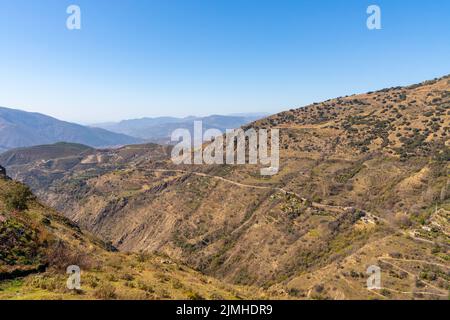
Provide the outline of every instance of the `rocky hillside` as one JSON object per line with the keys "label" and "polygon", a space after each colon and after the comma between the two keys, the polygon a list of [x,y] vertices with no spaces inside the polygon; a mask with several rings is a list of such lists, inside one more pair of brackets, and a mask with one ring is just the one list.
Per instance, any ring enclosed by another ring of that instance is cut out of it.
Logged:
{"label": "rocky hillside", "polygon": [[[126,147],[120,150],[96,151],[71,157],[72,164],[63,170],[55,165],[67,160],[62,158],[24,163],[8,162],[8,167],[16,177],[30,185],[45,202],[64,212],[68,217],[123,251],[159,252],[180,260],[206,274],[237,284],[255,285],[296,298],[334,298],[338,299],[371,298],[447,298],[449,286],[449,177],[450,77],[445,77],[412,86],[393,88],[365,94],[339,98],[289,111],[255,122],[253,128],[281,128],[281,172],[271,178],[261,177],[257,166],[174,166],[168,158],[168,149],[154,146]],[[369,265],[378,265],[383,271],[383,290],[366,290],[366,270]]]}
{"label": "rocky hillside", "polygon": [[[166,256],[142,253],[136,254],[119,254],[113,246],[97,239],[57,212],[40,204],[26,186],[11,180],[5,175],[4,168],[0,168],[0,299],[184,299],[219,299],[260,298],[266,297],[262,291],[255,288],[248,288],[228,285],[214,279],[202,275],[183,265],[172,260]],[[81,269],[81,289],[73,291],[67,289],[66,283],[68,276],[65,269],[70,265],[78,265]]]}

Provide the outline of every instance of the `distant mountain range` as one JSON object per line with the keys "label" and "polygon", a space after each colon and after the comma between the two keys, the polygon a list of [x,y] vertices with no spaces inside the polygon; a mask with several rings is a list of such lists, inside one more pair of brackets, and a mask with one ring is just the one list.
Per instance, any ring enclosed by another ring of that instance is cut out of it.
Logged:
{"label": "distant mountain range", "polygon": [[143,142],[140,139],[122,134],[110,132],[100,128],[93,128],[63,121],[41,114],[0,107],[0,153],[13,148],[24,147],[61,142],[68,142],[84,144],[94,147],[108,147],[119,146],[127,144],[133,144]]}
{"label": "distant mountain range", "polygon": [[0,107],[0,153],[11,149],[41,145],[46,145],[60,142],[75,143],[97,148],[115,147],[146,142],[170,143],[171,132],[181,127],[193,131],[194,121],[203,121],[203,129],[216,128],[222,131],[229,129],[237,128],[266,116],[262,113],[244,113],[225,116],[221,115],[214,115],[206,117],[196,117],[192,116],[183,118],[168,117],[148,118],[126,120],[115,123],[105,123],[88,126],[62,121],[46,115],[7,108]]}
{"label": "distant mountain range", "polygon": [[170,142],[171,133],[178,128],[182,128],[189,129],[192,133],[193,129],[194,121],[202,121],[204,130],[212,128],[218,129],[223,132],[227,129],[234,129],[268,116],[268,114],[262,113],[240,113],[228,115],[214,115],[203,117],[197,117],[191,116],[183,118],[169,117],[146,118],[126,120],[114,123],[103,123],[91,125],[94,127],[100,128],[114,132],[131,136],[153,142],[165,143]]}

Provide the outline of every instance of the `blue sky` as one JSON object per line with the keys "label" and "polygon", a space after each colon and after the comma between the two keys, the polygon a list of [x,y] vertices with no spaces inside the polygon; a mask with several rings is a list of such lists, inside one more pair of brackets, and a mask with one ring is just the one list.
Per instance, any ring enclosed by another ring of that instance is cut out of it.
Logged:
{"label": "blue sky", "polygon": [[[64,120],[89,123],[159,115],[183,116],[188,115],[223,114],[241,112],[276,112],[338,96],[417,82],[450,73],[450,0],[419,1],[408,0],[314,0],[70,0],[0,0],[0,105],[48,114]],[[366,27],[366,8],[372,4],[380,5],[382,12],[382,30],[369,31]],[[66,8],[71,4],[80,5],[82,30],[70,31],[66,28]]]}

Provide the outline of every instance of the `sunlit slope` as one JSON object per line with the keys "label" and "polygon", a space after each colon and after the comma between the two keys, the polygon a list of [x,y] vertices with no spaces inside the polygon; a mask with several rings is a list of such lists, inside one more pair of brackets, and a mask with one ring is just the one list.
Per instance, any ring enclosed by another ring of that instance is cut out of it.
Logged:
{"label": "sunlit slope", "polygon": [[[204,273],[233,283],[256,285],[297,298],[443,298],[448,290],[448,254],[449,167],[450,77],[445,77],[412,86],[387,89],[376,92],[340,98],[281,113],[252,124],[254,128],[279,128],[281,135],[280,173],[270,178],[260,176],[257,166],[174,166],[169,159],[170,152],[156,146],[126,147],[117,151],[98,151],[95,157],[83,157],[66,173],[49,170],[36,161],[18,166],[10,165],[22,181],[33,180],[33,187],[41,198],[102,238],[124,251],[158,251],[180,260]],[[390,276],[384,294],[366,291],[364,274],[368,266],[379,263]],[[399,267],[409,271],[399,277],[391,276]],[[415,266],[413,261],[387,261],[391,258],[423,261]],[[435,276],[431,282],[426,279],[432,268]],[[128,154],[125,162],[122,153]],[[432,286],[422,285],[428,281]]]}
{"label": "sunlit slope", "polygon": [[[0,299],[223,299],[262,298],[266,295],[257,289],[232,286],[202,275],[166,256],[151,254],[125,254],[116,252],[114,247],[99,240],[82,230],[68,219],[38,202],[26,187],[1,175],[0,180]],[[66,285],[67,279],[66,268],[70,265],[78,265],[81,269],[81,290],[69,290]]]}

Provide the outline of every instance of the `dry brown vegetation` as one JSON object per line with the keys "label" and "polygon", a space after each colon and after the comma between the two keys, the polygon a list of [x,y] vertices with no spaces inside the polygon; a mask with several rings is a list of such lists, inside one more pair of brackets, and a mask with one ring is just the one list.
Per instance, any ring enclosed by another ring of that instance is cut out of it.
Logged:
{"label": "dry brown vegetation", "polygon": [[[449,285],[449,191],[450,77],[445,77],[412,86],[386,89],[377,92],[339,98],[281,113],[254,123],[253,128],[281,128],[281,166],[279,174],[270,178],[260,177],[256,166],[173,166],[168,158],[169,149],[153,145],[133,146],[114,150],[91,151],[81,155],[15,164],[9,152],[8,172],[31,186],[44,201],[61,211],[68,217],[123,251],[132,252],[158,252],[180,261],[206,274],[233,284],[254,285],[266,289],[275,296],[321,299],[388,298],[447,298]],[[366,270],[370,264],[381,265],[385,281],[383,291],[369,291],[365,288]],[[391,260],[391,252],[399,259]]]}
{"label": "dry brown vegetation", "polygon": [[[71,221],[33,199],[26,200],[26,209],[11,211],[5,201],[10,194],[4,190],[16,189],[19,184],[1,176],[0,181],[0,299],[193,299],[203,297],[207,299],[217,299],[264,298],[267,294],[256,288],[233,286],[200,274],[182,264],[161,255],[142,254],[127,254],[110,251],[111,247],[81,229]],[[81,290],[69,290],[66,286],[67,277],[66,268],[70,265],[78,265],[81,269]]]}

